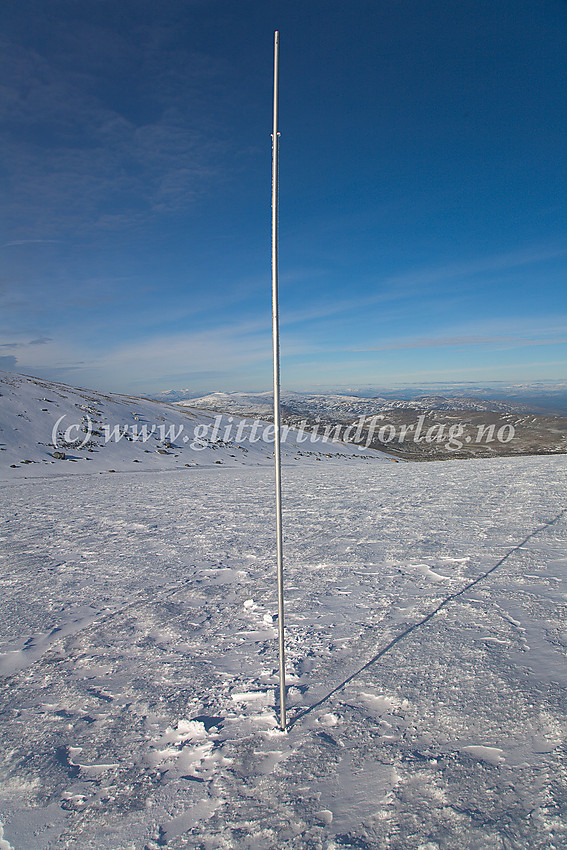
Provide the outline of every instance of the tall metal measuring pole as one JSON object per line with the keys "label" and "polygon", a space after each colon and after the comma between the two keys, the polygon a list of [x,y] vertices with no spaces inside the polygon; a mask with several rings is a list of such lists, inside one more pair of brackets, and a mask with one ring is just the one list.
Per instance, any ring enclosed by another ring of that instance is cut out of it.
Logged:
{"label": "tall metal measuring pole", "polygon": [[278,271],[278,242],[279,168],[278,155],[279,149],[278,114],[279,88],[279,31],[274,33],[273,123],[272,142],[272,305],[273,327],[273,367],[274,389],[274,418],[275,440],[274,447],[276,498],[277,583],[278,587],[278,617],[280,704],[280,728],[285,731],[286,725],[285,643],[284,636],[284,601],[281,478],[280,379],[279,328]]}

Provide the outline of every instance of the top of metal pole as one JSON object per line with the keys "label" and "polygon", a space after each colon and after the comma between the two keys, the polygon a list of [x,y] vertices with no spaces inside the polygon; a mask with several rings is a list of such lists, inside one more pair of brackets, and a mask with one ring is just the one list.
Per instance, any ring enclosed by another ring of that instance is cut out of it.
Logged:
{"label": "top of metal pole", "polygon": [[273,125],[274,141],[278,130],[278,111],[279,89],[279,31],[275,31],[274,36],[274,69],[273,92]]}

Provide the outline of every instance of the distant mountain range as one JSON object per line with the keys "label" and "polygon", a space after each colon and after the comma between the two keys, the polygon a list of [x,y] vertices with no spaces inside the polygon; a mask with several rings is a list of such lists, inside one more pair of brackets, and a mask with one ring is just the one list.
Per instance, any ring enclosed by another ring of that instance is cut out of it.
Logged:
{"label": "distant mountain range", "polygon": [[[0,478],[47,476],[73,473],[169,469],[191,466],[269,464],[274,446],[269,436],[272,407],[272,393],[216,393],[175,403],[83,389],[12,373],[0,372]],[[366,398],[341,394],[325,395],[287,392],[282,395],[282,419],[291,429],[283,447],[283,461],[292,464],[348,456],[358,459],[384,457],[401,460],[435,460],[451,458],[567,452],[567,417],[535,415],[526,405],[478,398],[426,395],[411,399]],[[321,441],[327,432],[331,440],[345,439],[349,444]],[[256,429],[255,420],[265,420],[267,425]]]}
{"label": "distant mountain range", "polygon": [[[360,433],[350,439],[405,459],[422,460],[446,459],[450,457],[487,457],[491,456],[567,452],[567,417],[553,415],[546,411],[534,412],[533,407],[524,403],[464,396],[424,395],[408,399],[378,397],[372,398],[338,394],[318,395],[288,392],[281,395],[282,422],[287,425],[311,429],[341,427],[360,422]],[[216,392],[202,397],[176,403],[175,407],[199,409],[249,419],[273,419],[273,393]],[[459,434],[459,439],[449,440],[449,433]]]}
{"label": "distant mountain range", "polygon": [[[567,415],[567,382],[540,382],[513,384],[498,382],[485,386],[474,384],[438,384],[392,388],[338,388],[320,393],[298,392],[286,392],[284,402],[289,402],[296,406],[313,407],[315,400],[323,407],[352,405],[372,403],[373,410],[377,404],[389,404],[390,409],[407,407],[430,409],[529,412],[545,415]],[[258,415],[264,405],[271,406],[271,392],[213,392],[203,395],[188,388],[178,390],[173,389],[145,396],[153,399],[172,403],[190,400],[200,406],[216,409],[222,402],[224,410],[245,410],[249,416],[253,406],[259,405]]]}
{"label": "distant mountain range", "polygon": [[175,390],[170,390],[164,391],[151,395],[149,394],[145,397],[155,400],[169,402],[171,403],[192,398],[195,394],[189,389]]}
{"label": "distant mountain range", "polygon": [[[478,398],[434,396],[423,396],[409,400],[399,399],[388,399],[383,397],[369,398],[337,394],[315,395],[288,392],[281,395],[281,402],[286,416],[304,416],[310,418],[319,417],[336,421],[350,421],[354,418],[390,410],[449,411],[461,410],[465,411],[511,413],[526,413],[531,411],[527,405]],[[199,398],[193,398],[189,401],[179,401],[178,404],[242,416],[270,416],[272,411],[273,397],[272,392],[254,393],[234,392],[230,393],[216,392]]]}

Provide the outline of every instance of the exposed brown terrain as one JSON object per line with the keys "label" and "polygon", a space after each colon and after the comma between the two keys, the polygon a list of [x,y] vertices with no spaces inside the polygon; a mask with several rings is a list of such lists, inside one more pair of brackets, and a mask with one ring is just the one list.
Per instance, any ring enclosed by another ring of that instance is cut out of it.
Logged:
{"label": "exposed brown terrain", "polygon": [[[282,420],[284,424],[323,434],[382,450],[396,457],[411,460],[441,460],[460,458],[554,454],[567,452],[567,417],[543,411],[533,412],[528,405],[486,399],[431,396],[417,398],[411,401],[401,400],[357,398],[346,396],[302,396],[290,394],[283,397]],[[218,399],[213,396],[187,401],[188,405],[202,407],[222,413],[272,420],[269,394],[253,396],[218,394]]]}

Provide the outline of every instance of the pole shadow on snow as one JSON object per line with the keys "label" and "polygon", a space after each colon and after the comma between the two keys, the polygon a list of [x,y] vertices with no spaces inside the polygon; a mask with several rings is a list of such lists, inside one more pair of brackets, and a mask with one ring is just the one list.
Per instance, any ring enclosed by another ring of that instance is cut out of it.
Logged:
{"label": "pole shadow on snow", "polygon": [[407,628],[393,639],[367,662],[314,704],[300,711],[288,724],[288,730],[292,728],[298,721],[322,705],[362,673],[369,668],[390,651],[395,646],[414,631],[428,622],[442,609],[485,579],[496,570],[512,555],[519,550],[530,540],[560,520],[567,511],[565,507],[558,515],[540,527],[530,533],[504,555],[496,564],[459,590],[447,596],[437,607],[424,617]]}

